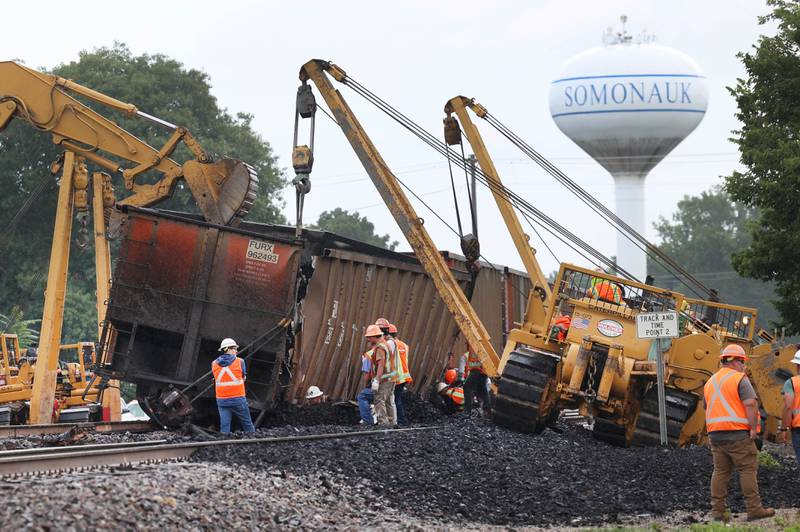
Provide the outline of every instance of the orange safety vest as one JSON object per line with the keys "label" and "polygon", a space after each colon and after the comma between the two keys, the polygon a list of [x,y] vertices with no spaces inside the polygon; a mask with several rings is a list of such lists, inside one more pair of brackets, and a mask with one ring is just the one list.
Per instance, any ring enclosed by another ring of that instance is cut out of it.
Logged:
{"label": "orange safety vest", "polygon": [[468,374],[472,371],[478,371],[485,374],[485,371],[482,365],[482,363],[478,354],[471,352],[466,352],[467,359],[466,364],[465,373]]}
{"label": "orange safety vest", "polygon": [[704,392],[706,407],[706,424],[708,432],[738,430],[751,430],[745,407],[738,394],[738,386],[745,374],[723,366],[705,383]]}
{"label": "orange safety vest", "polygon": [[451,398],[455,404],[461,406],[464,402],[464,395],[462,387],[455,387],[451,388],[444,389],[444,394]]}
{"label": "orange safety vest", "polygon": [[561,315],[554,321],[554,328],[556,333],[556,337],[558,341],[562,341],[565,339],[569,329],[571,326],[571,317],[568,315]]}
{"label": "orange safety vest", "polygon": [[794,397],[792,407],[792,412],[791,429],[800,429],[800,376],[795,376],[791,378],[794,392]]}
{"label": "orange safety vest", "polygon": [[381,339],[374,349],[380,348],[384,353],[384,372],[381,377],[381,381],[385,381],[392,380],[396,382],[398,374],[399,358],[397,344],[392,338],[390,343],[389,339]]}
{"label": "orange safety vest", "polygon": [[237,357],[229,366],[221,366],[216,363],[216,359],[212,364],[212,370],[214,377],[216,398],[222,399],[227,398],[246,397],[243,372],[242,373],[241,359]]}
{"label": "orange safety vest", "polygon": [[605,280],[593,285],[590,289],[589,293],[590,297],[617,304],[621,303],[622,295],[620,287],[615,283]]}
{"label": "orange safety vest", "polygon": [[399,383],[411,383],[413,380],[409,371],[408,364],[408,354],[409,348],[407,344],[401,340],[395,339],[400,359],[402,373],[400,377]]}

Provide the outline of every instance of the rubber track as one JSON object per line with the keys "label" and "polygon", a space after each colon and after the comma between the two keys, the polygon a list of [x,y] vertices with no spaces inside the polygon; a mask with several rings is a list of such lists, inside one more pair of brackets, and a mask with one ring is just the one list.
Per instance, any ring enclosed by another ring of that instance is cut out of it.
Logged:
{"label": "rubber track", "polygon": [[530,355],[514,351],[509,357],[501,377],[493,410],[493,420],[497,424],[516,431],[527,433],[539,433],[545,428],[547,420],[541,416],[539,404],[551,377],[554,376],[558,361],[554,358],[543,355]]}
{"label": "rubber track", "polygon": [[[667,388],[665,392],[667,421],[667,433],[669,445],[676,446],[685,422],[695,410],[698,400],[697,396],[681,391]],[[638,417],[631,445],[642,446],[660,445],[660,432],[657,387],[652,387],[642,401],[642,406]]]}

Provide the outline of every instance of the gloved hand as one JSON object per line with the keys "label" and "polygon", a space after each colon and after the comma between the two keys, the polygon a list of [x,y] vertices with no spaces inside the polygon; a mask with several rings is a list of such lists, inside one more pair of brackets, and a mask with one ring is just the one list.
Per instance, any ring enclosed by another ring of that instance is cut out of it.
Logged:
{"label": "gloved hand", "polygon": [[371,383],[371,389],[373,392],[377,392],[379,388],[379,384],[377,380],[378,379],[373,379]]}

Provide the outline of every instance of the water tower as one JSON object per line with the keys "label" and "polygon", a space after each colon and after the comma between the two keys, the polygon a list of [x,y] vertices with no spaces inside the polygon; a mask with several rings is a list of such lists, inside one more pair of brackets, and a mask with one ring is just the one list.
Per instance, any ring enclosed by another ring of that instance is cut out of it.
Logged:
{"label": "water tower", "polygon": [[[626,17],[622,16],[622,31],[615,33],[609,28],[603,38],[604,45],[584,51],[568,60],[550,88],[550,108],[552,117],[559,128],[611,174],[615,181],[616,214],[643,235],[647,220],[645,213],[644,180],[648,173],[701,122],[707,107],[707,89],[705,77],[694,60],[680,51],[653,43],[652,37],[643,34],[633,39],[625,30]],[[646,254],[622,234],[617,234],[617,264],[643,281],[646,275]]]}

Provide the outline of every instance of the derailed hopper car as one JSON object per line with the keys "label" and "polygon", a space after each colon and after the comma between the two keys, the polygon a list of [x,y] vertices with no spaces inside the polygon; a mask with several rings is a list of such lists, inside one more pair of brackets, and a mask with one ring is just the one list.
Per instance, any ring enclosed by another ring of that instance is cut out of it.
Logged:
{"label": "derailed hopper car", "polygon": [[[129,208],[117,236],[120,241],[102,346],[107,374],[136,384],[140,401],[164,424],[177,423],[191,411],[196,419],[214,418],[213,381],[208,373],[221,338],[234,337],[242,347],[254,343],[257,348],[248,360],[247,398],[257,420],[280,400],[297,401],[311,384],[320,387],[334,400],[352,399],[356,391],[360,355],[364,351],[363,328],[380,315],[395,321],[412,350],[410,361],[415,391],[422,391],[440,375],[450,351],[465,347],[451,316],[446,310],[435,288],[414,257],[320,231],[304,231],[303,239],[294,239],[294,228],[244,222],[237,228],[217,226],[190,215],[152,210]],[[528,279],[512,270],[484,268],[477,277],[473,302],[490,327],[493,340],[501,345],[516,316],[523,314],[525,297],[516,294],[530,288]],[[458,256],[446,254],[450,267],[464,287],[470,278]]]}

